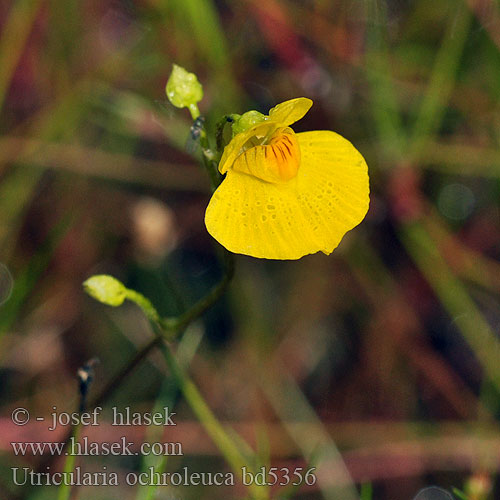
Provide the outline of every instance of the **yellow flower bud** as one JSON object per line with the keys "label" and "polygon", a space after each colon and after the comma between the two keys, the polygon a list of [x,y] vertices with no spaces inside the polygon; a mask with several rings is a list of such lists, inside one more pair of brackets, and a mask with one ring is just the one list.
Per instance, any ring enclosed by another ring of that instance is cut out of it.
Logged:
{"label": "yellow flower bud", "polygon": [[107,305],[116,307],[121,305],[125,300],[127,293],[126,287],[118,280],[108,275],[95,275],[86,280],[83,284],[85,291],[96,300]]}
{"label": "yellow flower bud", "polygon": [[166,93],[169,100],[173,105],[179,108],[187,107],[191,110],[196,107],[197,110],[197,104],[203,97],[203,89],[196,76],[194,73],[190,73],[186,70],[174,63],[172,71],[166,86]]}

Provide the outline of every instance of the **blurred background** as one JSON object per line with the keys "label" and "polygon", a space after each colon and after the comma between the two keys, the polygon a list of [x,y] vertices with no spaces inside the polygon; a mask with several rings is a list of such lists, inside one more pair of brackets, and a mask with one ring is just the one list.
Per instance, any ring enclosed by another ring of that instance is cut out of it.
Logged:
{"label": "blurred background", "polygon": [[[352,141],[368,162],[371,182],[371,206],[364,223],[349,233],[331,256],[312,255],[293,262],[264,261],[237,255],[236,277],[222,300],[189,329],[174,347],[216,416],[250,443],[264,463],[291,468],[311,465],[319,441],[326,458],[318,484],[298,490],[271,490],[275,498],[410,500],[425,486],[439,485],[463,499],[482,500],[500,498],[497,476],[500,465],[500,351],[499,347],[500,309],[500,3],[496,0],[241,0],[4,0],[0,5],[0,483],[1,499],[55,499],[60,493],[54,486],[14,487],[10,467],[39,467],[40,457],[13,457],[10,440],[61,440],[36,423],[14,428],[9,419],[12,409],[26,406],[33,415],[49,415],[54,405],[61,411],[76,411],[78,403],[76,370],[92,357],[99,357],[92,392],[105,383],[153,336],[145,318],[132,303],[112,310],[85,296],[81,284],[90,274],[109,273],[148,296],[163,315],[176,315],[198,299],[220,278],[222,269],[216,248],[202,223],[211,188],[197,156],[188,153],[189,113],[170,106],[163,90],[174,62],[197,74],[206,92],[200,107],[211,130],[222,115],[256,109],[265,113],[275,104],[301,95],[314,99],[314,106],[294,130],[332,129]],[[164,459],[163,470],[226,471],[228,467],[177,389],[159,353],[151,353],[104,403],[104,419],[112,406],[131,406],[135,412],[175,406],[177,427],[167,431],[169,438],[183,444],[184,456]],[[249,493],[242,487],[81,487],[70,492],[74,499],[243,498]],[[156,457],[85,457],[77,462],[86,470],[140,471],[159,463]],[[133,440],[159,439],[157,428],[126,430]],[[124,434],[104,424],[92,434],[97,441]]]}

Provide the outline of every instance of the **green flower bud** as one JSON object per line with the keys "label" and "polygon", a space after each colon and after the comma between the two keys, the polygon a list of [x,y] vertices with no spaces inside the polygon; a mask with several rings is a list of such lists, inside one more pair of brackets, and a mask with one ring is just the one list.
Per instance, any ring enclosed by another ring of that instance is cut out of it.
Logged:
{"label": "green flower bud", "polygon": [[179,108],[187,107],[191,110],[203,97],[203,89],[196,76],[194,73],[190,73],[183,68],[173,63],[173,69],[166,85],[166,93],[169,100],[173,105]]}
{"label": "green flower bud", "polygon": [[233,135],[243,132],[249,129],[255,125],[262,122],[267,120],[269,117],[255,110],[252,110],[245,113],[238,118],[232,125]]}
{"label": "green flower bud", "polygon": [[127,293],[127,289],[121,282],[109,275],[95,275],[86,280],[83,284],[85,291],[92,297],[102,303],[107,305],[116,307],[121,305],[125,300]]}

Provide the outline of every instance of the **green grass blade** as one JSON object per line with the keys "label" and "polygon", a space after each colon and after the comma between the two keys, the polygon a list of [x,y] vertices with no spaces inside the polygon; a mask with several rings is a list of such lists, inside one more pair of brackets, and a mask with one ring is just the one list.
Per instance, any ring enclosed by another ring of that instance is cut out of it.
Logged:
{"label": "green grass blade", "polygon": [[401,121],[400,108],[394,86],[388,44],[383,27],[387,26],[387,16],[385,3],[372,0],[369,5],[367,16],[369,22],[367,26],[367,49],[365,55],[365,65],[366,77],[370,86],[371,99],[370,103],[371,111],[379,137],[383,142],[384,149],[395,154],[402,154],[405,139]]}
{"label": "green grass blade", "polygon": [[26,42],[31,31],[37,14],[41,5],[41,0],[15,0],[12,4],[12,6],[5,23],[2,27],[0,43],[0,110],[1,110],[14,73],[25,47]]}
{"label": "green grass blade", "polygon": [[450,10],[452,10],[442,44],[436,56],[429,83],[413,127],[411,149],[411,157],[415,156],[425,145],[426,141],[437,132],[441,124],[449,98],[454,86],[460,60],[470,27],[472,16],[464,1],[450,3]]}
{"label": "green grass blade", "polygon": [[419,222],[405,224],[400,230],[400,237],[407,251],[423,275],[431,286],[460,331],[471,349],[482,364],[485,374],[500,393],[500,366],[498,362],[498,357],[500,353],[500,343],[460,280],[453,274],[428,233]]}

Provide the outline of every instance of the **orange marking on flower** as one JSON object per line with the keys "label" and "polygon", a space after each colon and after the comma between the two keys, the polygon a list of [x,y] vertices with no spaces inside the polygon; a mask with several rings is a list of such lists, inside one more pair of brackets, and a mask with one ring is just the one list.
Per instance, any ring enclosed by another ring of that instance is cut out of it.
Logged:
{"label": "orange marking on flower", "polygon": [[268,144],[264,144],[252,146],[245,150],[237,157],[232,166],[234,170],[251,175],[265,181],[275,183],[288,181],[296,176],[299,168],[301,155],[299,146],[294,132],[288,126],[275,131],[270,138]]}

